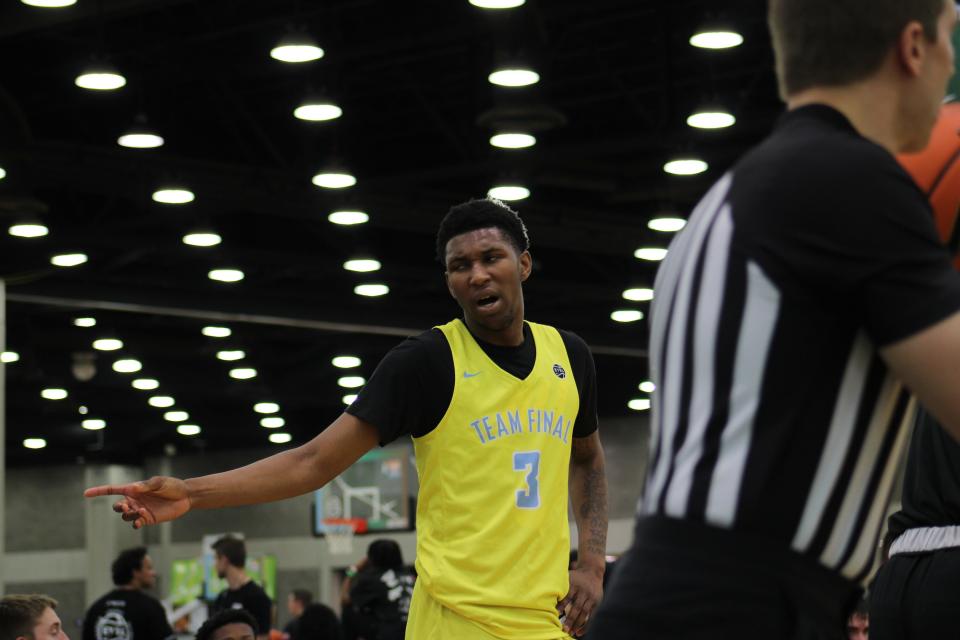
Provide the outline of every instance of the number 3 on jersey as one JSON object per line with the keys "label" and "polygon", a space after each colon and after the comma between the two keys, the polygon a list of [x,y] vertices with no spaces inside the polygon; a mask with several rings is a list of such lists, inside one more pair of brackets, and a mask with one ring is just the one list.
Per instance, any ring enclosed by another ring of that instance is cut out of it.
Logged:
{"label": "number 3 on jersey", "polygon": [[539,481],[540,451],[529,451],[527,452],[515,452],[513,458],[513,471],[518,472],[526,472],[526,479],[527,489],[516,491],[516,504],[519,509],[534,509],[540,507]]}

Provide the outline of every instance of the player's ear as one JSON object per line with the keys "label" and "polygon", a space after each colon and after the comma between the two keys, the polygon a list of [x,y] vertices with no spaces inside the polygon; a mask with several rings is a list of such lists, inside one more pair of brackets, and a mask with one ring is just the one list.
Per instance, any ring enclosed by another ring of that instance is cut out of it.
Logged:
{"label": "player's ear", "polygon": [[532,257],[529,251],[524,251],[519,255],[520,277],[521,282],[525,282],[530,276],[532,269]]}

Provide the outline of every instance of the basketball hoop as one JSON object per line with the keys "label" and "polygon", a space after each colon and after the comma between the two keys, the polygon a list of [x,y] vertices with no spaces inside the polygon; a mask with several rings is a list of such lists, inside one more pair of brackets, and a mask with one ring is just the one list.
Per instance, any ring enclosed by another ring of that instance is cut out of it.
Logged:
{"label": "basketball hoop", "polygon": [[323,531],[329,552],[333,555],[345,555],[353,552],[353,540],[355,532],[363,532],[366,528],[366,520],[359,518],[327,518],[323,521]]}

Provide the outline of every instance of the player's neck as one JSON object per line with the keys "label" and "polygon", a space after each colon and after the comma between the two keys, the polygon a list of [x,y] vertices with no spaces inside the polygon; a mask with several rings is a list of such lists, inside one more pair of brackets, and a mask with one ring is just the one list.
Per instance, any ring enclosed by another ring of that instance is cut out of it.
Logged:
{"label": "player's neck", "polygon": [[492,330],[479,325],[471,321],[467,316],[464,320],[471,334],[476,338],[486,343],[498,346],[517,347],[524,343],[524,324],[522,316],[519,319],[515,320],[507,327],[501,330]]}
{"label": "player's neck", "polygon": [[898,88],[891,83],[885,82],[881,79],[870,79],[857,84],[840,87],[815,87],[790,96],[787,106],[790,111],[807,105],[820,104],[832,107],[844,115],[860,135],[883,147],[892,154],[899,153],[902,145],[899,138],[898,115]]}

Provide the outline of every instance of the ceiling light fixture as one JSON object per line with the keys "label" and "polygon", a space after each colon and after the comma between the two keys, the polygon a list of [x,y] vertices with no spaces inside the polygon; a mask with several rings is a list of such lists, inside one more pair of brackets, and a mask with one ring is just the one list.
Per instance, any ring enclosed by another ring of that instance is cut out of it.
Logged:
{"label": "ceiling light fixture", "polygon": [[365,379],[360,376],[346,376],[339,378],[337,382],[340,387],[347,388],[355,388],[362,387],[365,383]]}
{"label": "ceiling light fixture", "polygon": [[45,439],[41,438],[27,438],[23,440],[23,447],[30,449],[41,449],[46,447],[47,443]]}
{"label": "ceiling light fixture", "polygon": [[503,201],[517,201],[527,199],[530,195],[530,191],[525,187],[517,185],[501,185],[491,188],[488,192],[488,196]]}
{"label": "ceiling light fixture", "polygon": [[638,411],[645,411],[650,409],[651,403],[650,399],[642,398],[633,399],[628,402],[628,407],[633,410]]}
{"label": "ceiling light fixture", "polygon": [[655,391],[656,387],[654,383],[650,381],[644,381],[639,384],[639,390],[647,393],[651,393]]}
{"label": "ceiling light fixture", "polygon": [[41,391],[41,397],[48,400],[56,400],[54,401],[62,400],[68,397],[68,393],[65,389],[59,388],[47,388],[42,390]]}
{"label": "ceiling light fixture", "polygon": [[197,435],[201,432],[201,428],[197,425],[189,424],[179,424],[176,429],[179,434],[186,436],[193,436]]}
{"label": "ceiling light fixture", "polygon": [[294,110],[294,116],[298,119],[311,122],[320,122],[334,120],[340,118],[343,113],[342,108],[330,101],[315,99],[307,99]]}
{"label": "ceiling light fixture", "polygon": [[276,416],[271,416],[260,419],[260,425],[265,428],[272,429],[283,427],[285,425],[285,421],[282,417]]}
{"label": "ceiling light fixture", "polygon": [[356,394],[347,394],[342,397],[342,402],[346,405],[350,405],[357,399],[358,395]]}
{"label": "ceiling light fixture", "polygon": [[668,250],[663,248],[645,247],[636,250],[633,255],[638,259],[655,262],[662,261],[667,256]]}
{"label": "ceiling light fixture", "polygon": [[254,405],[254,411],[258,413],[264,414],[268,414],[275,413],[279,411],[279,404],[272,402],[259,402]]}
{"label": "ceiling light fixture", "polygon": [[479,8],[485,9],[496,10],[509,9],[519,7],[525,4],[525,0],[469,0],[470,4]]}
{"label": "ceiling light fixture", "polygon": [[344,269],[349,271],[362,273],[378,271],[381,267],[381,263],[374,259],[352,259],[347,261],[343,265]]}
{"label": "ceiling light fixture", "polygon": [[81,253],[72,253],[68,254],[60,254],[52,256],[50,260],[52,265],[60,267],[71,267],[78,266],[87,262],[88,260],[88,255]]}
{"label": "ceiling light fixture", "polygon": [[654,295],[654,290],[649,288],[632,288],[624,291],[622,295],[623,298],[630,301],[649,301],[653,299]]}
{"label": "ceiling light fixture", "polygon": [[367,213],[362,211],[335,211],[328,216],[328,220],[332,223],[339,225],[346,226],[362,224],[369,221],[369,217]]}
{"label": "ceiling light fixture", "polygon": [[166,408],[174,406],[175,402],[174,398],[170,396],[153,396],[148,399],[148,404],[153,407],[158,408]]}
{"label": "ceiling light fixture", "polygon": [[144,114],[138,114],[135,118],[133,124],[126,132],[119,136],[117,141],[119,145],[127,148],[140,149],[145,149],[158,148],[164,144],[164,138],[157,132],[147,124],[147,120]]}
{"label": "ceiling light fixture", "polygon": [[164,413],[164,419],[171,422],[183,422],[189,419],[189,415],[187,412],[179,410],[175,410],[173,411],[169,411]]}
{"label": "ceiling light fixture", "polygon": [[100,351],[115,351],[123,348],[124,343],[120,340],[115,338],[101,338],[96,340],[92,344],[93,348]]}
{"label": "ceiling light fixture", "polygon": [[333,366],[339,368],[353,368],[361,365],[361,360],[359,357],[346,355],[337,356],[332,359]]}
{"label": "ceiling light fixture", "polygon": [[82,428],[88,430],[95,431],[104,429],[106,426],[106,422],[101,419],[84,419],[81,423]]}
{"label": "ceiling light fixture", "polygon": [[217,352],[216,356],[219,360],[226,361],[235,361],[240,360],[244,358],[246,354],[243,350],[222,350]]}
{"label": "ceiling light fixture", "polygon": [[499,133],[492,136],[489,141],[492,146],[505,149],[522,149],[531,147],[536,144],[536,139],[534,135],[523,133]]}
{"label": "ceiling light fixture", "polygon": [[239,380],[247,380],[256,377],[257,373],[256,369],[250,368],[235,368],[229,371],[229,377]]}
{"label": "ceiling light fixture", "polygon": [[0,180],[1,180],[5,178],[7,174],[6,170],[2,167],[0,167]]}
{"label": "ceiling light fixture", "polygon": [[690,38],[689,43],[693,46],[698,48],[716,50],[733,48],[739,46],[744,42],[744,38],[740,33],[730,30],[701,30]]}
{"label": "ceiling light fixture", "polygon": [[7,364],[14,363],[20,360],[20,356],[17,352],[11,351],[4,351],[0,353],[0,363]]}
{"label": "ceiling light fixture", "polygon": [[324,57],[324,50],[309,36],[302,32],[291,32],[284,36],[270,52],[271,58],[288,63],[302,63],[316,60]]}
{"label": "ceiling light fixture", "polygon": [[319,187],[329,189],[342,189],[354,186],[357,182],[356,177],[350,173],[344,170],[334,170],[324,170],[316,174],[312,179],[312,183]]}
{"label": "ceiling light fixture", "polygon": [[201,331],[204,336],[215,338],[225,338],[232,335],[232,330],[226,327],[218,326],[206,326]]}
{"label": "ceiling light fixture", "polygon": [[736,119],[731,113],[717,109],[711,109],[709,110],[701,110],[690,115],[687,119],[687,125],[693,128],[713,130],[727,128],[732,126],[736,123]]}
{"label": "ceiling light fixture", "polygon": [[63,8],[76,4],[76,0],[21,0],[22,3],[26,5],[41,8]]}
{"label": "ceiling light fixture", "polygon": [[271,443],[278,444],[283,444],[288,443],[292,440],[292,436],[288,433],[271,433],[268,438]]}
{"label": "ceiling light fixture", "polygon": [[644,316],[642,311],[630,309],[625,309],[621,310],[617,310],[611,313],[611,319],[620,323],[629,323],[641,320]]}
{"label": "ceiling light fixture", "polygon": [[488,79],[490,83],[499,86],[511,88],[517,88],[529,86],[539,82],[540,77],[537,72],[529,68],[518,66],[511,66],[498,69],[489,74]]}
{"label": "ceiling light fixture", "polygon": [[701,174],[708,170],[709,165],[702,160],[693,158],[684,158],[670,161],[664,164],[663,169],[668,174],[679,176],[689,176]]}
{"label": "ceiling light fixture", "polygon": [[221,236],[214,232],[210,231],[194,231],[183,236],[182,240],[184,244],[197,247],[211,247],[221,244]]}
{"label": "ceiling light fixture", "polygon": [[125,359],[121,359],[114,362],[112,366],[113,370],[119,373],[136,373],[142,369],[142,363],[136,359],[129,358]]}
{"label": "ceiling light fixture", "polygon": [[90,90],[103,91],[107,91],[119,89],[126,85],[126,78],[114,67],[101,61],[92,63],[79,74],[75,79],[75,84],[79,87]]}
{"label": "ceiling light fixture", "polygon": [[96,319],[92,317],[78,317],[73,320],[73,324],[78,327],[84,328],[88,328],[92,327],[96,325]]}
{"label": "ceiling light fixture", "polygon": [[156,379],[144,378],[139,378],[132,381],[132,387],[138,390],[154,390],[159,387],[159,383]]}
{"label": "ceiling light fixture", "polygon": [[675,217],[662,217],[652,219],[649,221],[647,226],[652,230],[662,232],[676,232],[682,230],[686,225],[686,219]]}
{"label": "ceiling light fixture", "polygon": [[237,269],[224,268],[222,269],[215,269],[208,272],[209,279],[220,282],[231,283],[243,280],[245,276],[243,272]]}
{"label": "ceiling light fixture", "polygon": [[155,202],[163,204],[186,204],[195,201],[195,194],[188,189],[181,187],[165,187],[155,191],[152,195],[152,198]]}
{"label": "ceiling light fixture", "polygon": [[40,223],[32,222],[30,223],[21,223],[15,224],[9,227],[8,232],[11,236],[25,238],[33,238],[42,237],[48,235],[49,231],[47,227]]}
{"label": "ceiling light fixture", "polygon": [[377,297],[385,295],[391,291],[387,285],[377,283],[375,284],[363,284],[357,285],[354,289],[355,294],[366,297]]}

